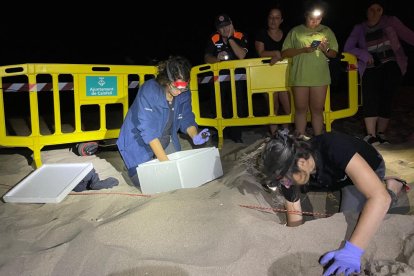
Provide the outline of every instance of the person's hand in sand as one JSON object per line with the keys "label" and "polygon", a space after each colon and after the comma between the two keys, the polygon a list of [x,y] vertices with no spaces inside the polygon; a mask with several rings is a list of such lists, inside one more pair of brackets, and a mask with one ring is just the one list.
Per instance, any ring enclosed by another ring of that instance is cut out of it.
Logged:
{"label": "person's hand in sand", "polygon": [[347,276],[353,273],[360,273],[360,259],[364,252],[363,250],[357,247],[350,242],[346,241],[345,246],[341,249],[329,252],[322,257],[319,263],[324,266],[331,262],[332,262],[328,269],[324,272],[323,276],[328,276],[334,274],[338,274],[343,273]]}
{"label": "person's hand in sand", "polygon": [[321,260],[321,265],[327,265],[325,275],[342,272],[351,273],[360,269],[360,260],[363,253],[372,238],[380,226],[383,219],[389,208],[395,206],[403,187],[407,187],[405,181],[396,177],[385,177],[385,164],[381,155],[374,147],[363,140],[349,135],[336,132],[325,133],[314,137],[307,141],[286,134],[279,131],[278,136],[268,141],[262,154],[263,168],[264,172],[271,178],[273,186],[269,190],[279,190],[284,195],[287,218],[287,226],[297,226],[302,224],[302,210],[299,195],[299,188],[305,185],[310,190],[330,190],[341,189],[340,212],[360,212],[359,220],[352,234],[346,242],[345,248],[327,253]]}

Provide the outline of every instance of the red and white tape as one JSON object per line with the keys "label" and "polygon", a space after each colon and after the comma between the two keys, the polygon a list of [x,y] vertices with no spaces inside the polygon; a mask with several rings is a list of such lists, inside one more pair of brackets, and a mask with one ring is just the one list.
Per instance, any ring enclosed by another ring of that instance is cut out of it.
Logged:
{"label": "red and white tape", "polygon": [[[22,92],[35,91],[39,92],[44,91],[52,91],[52,83],[39,83],[35,84],[21,83],[3,83],[3,88],[4,92]],[[58,89],[61,91],[69,90],[73,90],[73,82],[60,82],[58,85]],[[134,88],[138,87],[139,83],[139,81],[131,81],[128,87],[130,88]]]}

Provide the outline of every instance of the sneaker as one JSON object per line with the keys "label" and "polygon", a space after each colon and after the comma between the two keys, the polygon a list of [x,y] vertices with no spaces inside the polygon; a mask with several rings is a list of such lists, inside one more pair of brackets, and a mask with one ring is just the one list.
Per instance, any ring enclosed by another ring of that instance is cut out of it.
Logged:
{"label": "sneaker", "polygon": [[379,131],[376,136],[378,140],[381,144],[390,144],[389,140],[387,140],[384,133],[380,132]]}
{"label": "sneaker", "polygon": [[290,132],[288,128],[284,128],[279,132],[284,135],[289,135],[289,131]]}
{"label": "sneaker", "polygon": [[299,135],[297,138],[298,140],[307,141],[308,141],[312,138],[303,134]]}
{"label": "sneaker", "polygon": [[378,138],[371,135],[366,135],[368,136],[365,136],[363,140],[367,142],[369,144],[373,145],[373,146],[381,144],[380,143],[380,142]]}

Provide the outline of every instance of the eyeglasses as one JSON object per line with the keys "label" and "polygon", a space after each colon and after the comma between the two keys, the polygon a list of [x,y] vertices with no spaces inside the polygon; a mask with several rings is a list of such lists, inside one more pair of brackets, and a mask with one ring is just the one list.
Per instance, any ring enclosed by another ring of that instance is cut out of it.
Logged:
{"label": "eyeglasses", "polygon": [[182,81],[176,81],[171,83],[170,82],[170,87],[175,90],[179,90],[181,93],[185,92],[189,90],[188,87],[188,82]]}

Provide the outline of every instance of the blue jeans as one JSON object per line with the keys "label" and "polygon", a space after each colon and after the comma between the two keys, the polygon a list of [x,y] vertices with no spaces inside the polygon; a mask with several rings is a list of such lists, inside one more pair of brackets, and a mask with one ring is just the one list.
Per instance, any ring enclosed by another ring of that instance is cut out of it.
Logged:
{"label": "blue jeans", "polygon": [[[366,197],[353,185],[348,185],[341,189],[341,201],[340,212],[361,212],[364,206],[366,201]],[[384,161],[383,160],[375,171],[378,177],[382,180],[384,179],[386,170]],[[394,206],[397,202],[397,197],[393,191],[386,189],[390,195],[392,199],[391,203],[390,208]]]}

